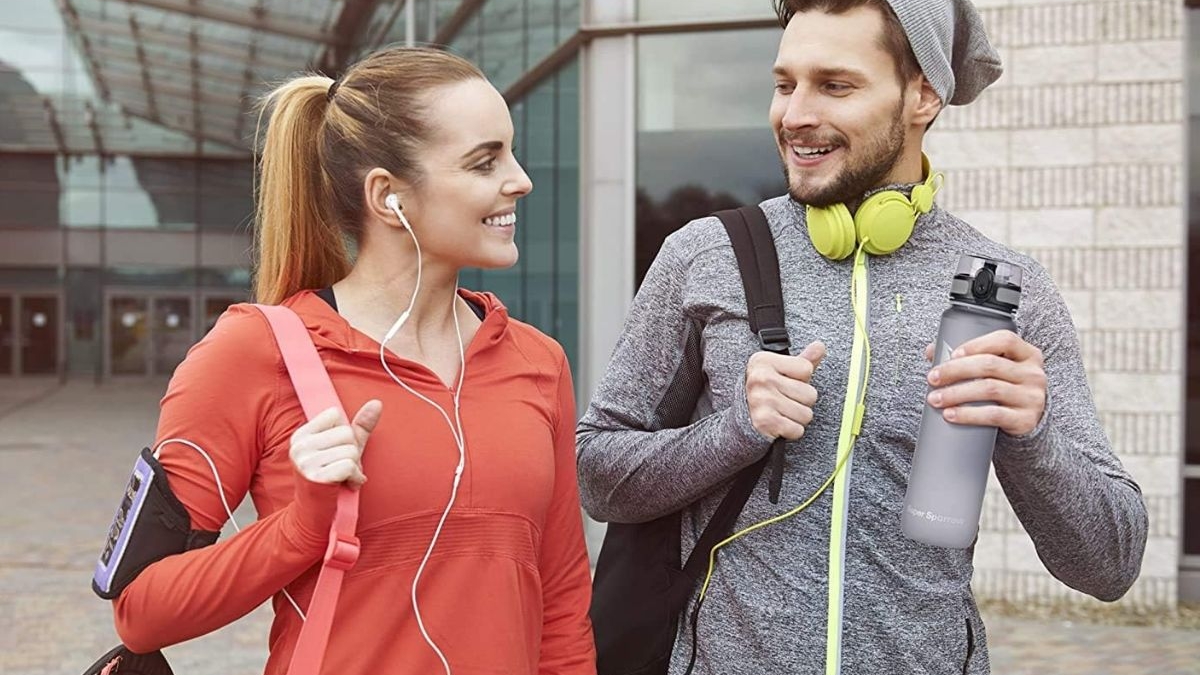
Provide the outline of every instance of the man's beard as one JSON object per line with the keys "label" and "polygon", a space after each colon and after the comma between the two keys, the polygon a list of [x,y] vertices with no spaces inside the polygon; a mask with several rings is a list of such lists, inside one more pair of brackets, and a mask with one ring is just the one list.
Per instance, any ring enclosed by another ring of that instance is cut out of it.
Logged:
{"label": "man's beard", "polygon": [[[881,186],[899,159],[903,149],[905,137],[902,116],[902,101],[896,107],[890,127],[867,139],[853,156],[848,153],[843,167],[828,185],[822,188],[807,188],[794,186],[786,158],[783,163],[783,169],[790,197],[800,204],[824,207],[839,203],[852,203],[861,199],[868,191]],[[845,137],[840,135],[818,141],[805,141],[805,145],[816,147],[832,144],[842,148],[846,148]],[[781,130],[778,139],[782,152],[791,152],[787,132]]]}

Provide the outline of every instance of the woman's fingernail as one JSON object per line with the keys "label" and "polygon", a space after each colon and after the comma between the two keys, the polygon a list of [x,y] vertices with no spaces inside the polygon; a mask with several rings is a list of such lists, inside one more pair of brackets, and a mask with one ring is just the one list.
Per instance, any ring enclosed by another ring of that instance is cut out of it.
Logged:
{"label": "woman's fingernail", "polygon": [[932,369],[928,375],[928,379],[931,383],[936,384],[940,381],[940,371],[937,369]]}
{"label": "woman's fingernail", "polygon": [[949,408],[944,411],[944,418],[949,421],[953,421],[957,416],[957,410],[954,408]]}
{"label": "woman's fingernail", "polygon": [[928,398],[931,405],[935,406],[940,406],[943,400],[943,395],[939,392],[935,391],[930,394]]}

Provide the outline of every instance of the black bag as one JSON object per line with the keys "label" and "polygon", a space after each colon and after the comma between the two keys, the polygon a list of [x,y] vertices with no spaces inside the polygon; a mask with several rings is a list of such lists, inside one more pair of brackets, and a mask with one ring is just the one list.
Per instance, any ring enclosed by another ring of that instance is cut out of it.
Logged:
{"label": "black bag", "polygon": [[[783,440],[775,440],[768,455],[738,473],[685,564],[681,567],[681,513],[676,512],[642,524],[609,524],[596,567],[590,615],[593,625],[598,658],[598,675],[666,675],[678,629],[680,615],[705,573],[711,549],[728,535],[765,467],[772,463],[770,490],[777,497],[782,467]],[[770,230],[762,211],[755,206],[717,212],[733,244],[746,295],[749,322],[763,349],[786,355],[789,345],[784,316],[777,255]]]}

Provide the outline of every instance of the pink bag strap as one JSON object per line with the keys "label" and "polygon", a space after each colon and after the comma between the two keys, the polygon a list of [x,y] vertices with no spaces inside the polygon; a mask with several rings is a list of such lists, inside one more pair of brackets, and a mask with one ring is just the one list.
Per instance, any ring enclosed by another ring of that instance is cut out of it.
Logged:
{"label": "pink bag strap", "polygon": [[[361,545],[356,535],[359,505],[359,492],[344,486],[339,492],[337,507],[324,560],[288,670],[288,675],[318,675],[321,669],[344,576],[357,562]],[[302,321],[291,309],[281,306],[255,305],[265,316],[272,329],[290,377],[307,419],[311,420],[322,411],[335,406],[340,412],[344,423],[348,418],[308,332]]]}

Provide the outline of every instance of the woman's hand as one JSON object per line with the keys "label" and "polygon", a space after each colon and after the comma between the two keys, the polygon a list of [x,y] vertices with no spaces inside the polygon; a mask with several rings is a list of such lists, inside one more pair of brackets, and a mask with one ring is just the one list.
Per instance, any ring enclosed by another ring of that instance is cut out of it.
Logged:
{"label": "woman's hand", "polygon": [[341,414],[337,408],[327,409],[299,428],[292,434],[289,455],[299,474],[312,483],[332,484],[345,483],[356,489],[368,480],[362,470],[361,456],[369,436],[381,417],[382,403],[377,400],[370,400],[363,405],[349,424],[341,422]]}

